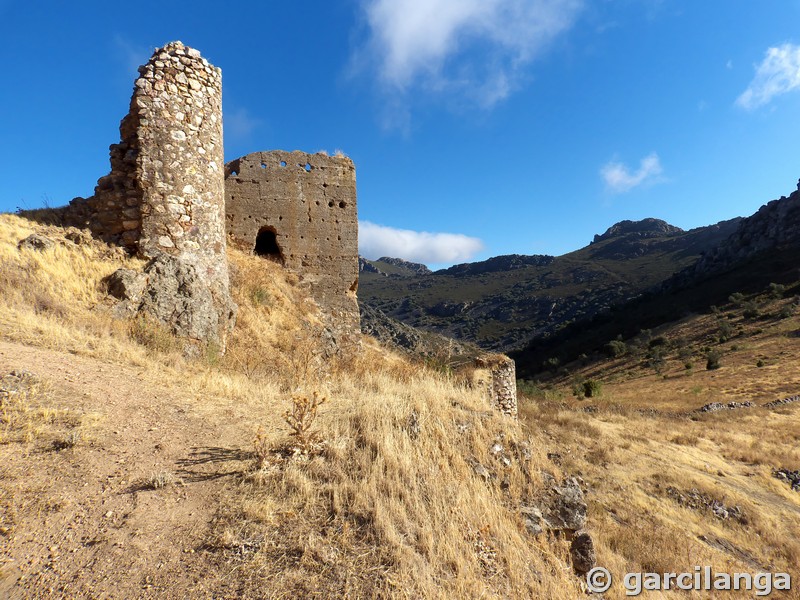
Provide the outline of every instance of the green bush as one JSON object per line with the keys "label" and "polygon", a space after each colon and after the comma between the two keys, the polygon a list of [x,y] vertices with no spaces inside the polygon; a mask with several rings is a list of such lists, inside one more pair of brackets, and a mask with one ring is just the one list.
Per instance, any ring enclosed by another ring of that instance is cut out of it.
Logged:
{"label": "green bush", "polygon": [[763,360],[759,359],[756,364],[756,365],[758,368],[762,368],[765,364]]}
{"label": "green bush", "polygon": [[616,358],[622,356],[627,353],[628,349],[627,345],[623,342],[618,340],[613,340],[607,344],[606,343],[605,349],[607,353],[610,357]]}
{"label": "green bush", "polygon": [[743,316],[748,319],[755,319],[760,316],[760,312],[758,307],[756,303],[751,301],[744,304]]}
{"label": "green bush", "polygon": [[729,302],[730,302],[736,306],[740,306],[744,299],[744,295],[740,292],[736,292],[732,294],[728,297]]}
{"label": "green bush", "polygon": [[711,350],[707,355],[706,370],[714,370],[720,368],[721,364],[720,365],[721,355],[717,350]]}
{"label": "green bush", "polygon": [[602,390],[602,386],[600,382],[595,380],[588,380],[583,383],[582,388],[584,397],[588,398],[597,397],[601,395]]}
{"label": "green bush", "polygon": [[719,328],[719,342],[721,343],[725,342],[729,340],[733,333],[733,329],[729,321],[725,320],[721,320]]}
{"label": "green bush", "polygon": [[768,290],[771,296],[777,299],[782,298],[785,292],[786,288],[784,285],[775,283],[769,283]]}

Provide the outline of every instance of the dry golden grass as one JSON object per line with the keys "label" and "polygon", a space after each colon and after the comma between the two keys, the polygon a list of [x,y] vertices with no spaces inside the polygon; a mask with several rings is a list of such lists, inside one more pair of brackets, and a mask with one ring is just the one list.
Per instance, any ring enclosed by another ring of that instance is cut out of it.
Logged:
{"label": "dry golden grass", "polygon": [[[740,335],[722,343],[718,340],[719,320],[714,315],[696,316],[651,334],[667,338],[669,348],[661,374],[645,364],[642,357],[625,356],[584,365],[568,365],[569,375],[562,375],[521,403],[520,419],[532,429],[544,428],[551,440],[551,451],[560,452],[562,469],[580,473],[591,487],[590,526],[598,546],[598,562],[617,574],[640,571],[691,572],[695,565],[712,564],[717,571],[734,572],[784,571],[792,574],[795,591],[778,597],[800,597],[796,582],[800,574],[800,495],[772,476],[773,468],[800,469],[800,402],[777,409],[753,408],[702,414],[693,412],[708,402],[752,401],[758,404],[800,393],[800,346],[786,334],[799,328],[798,318],[748,320],[730,306],[727,317]],[[744,521],[719,519],[709,511],[681,507],[666,491],[669,486],[685,491],[695,489],[729,506],[740,506]],[[601,397],[578,400],[570,392],[575,380],[596,379],[604,385]],[[721,369],[705,370],[705,347],[722,349]],[[765,312],[777,313],[792,300],[762,300]],[[616,586],[606,595],[610,598],[624,598],[624,590]],[[683,363],[692,360],[695,366],[687,371]],[[686,594],[701,599],[705,594]]]}
{"label": "dry golden grass", "polygon": [[[230,572],[240,593],[274,598],[325,597],[471,598],[476,597],[576,598],[581,584],[568,568],[564,541],[532,538],[525,531],[519,512],[520,504],[541,492],[540,471],[545,468],[559,478],[561,470],[546,463],[543,445],[536,433],[524,433],[518,423],[491,411],[480,393],[467,387],[462,380],[438,373],[387,351],[367,339],[359,356],[337,356],[327,353],[317,308],[298,288],[296,279],[274,264],[230,250],[233,290],[239,309],[237,324],[222,358],[211,350],[202,358],[189,362],[151,323],[114,320],[101,280],[120,266],[141,268],[141,263],[101,244],[71,245],[57,227],[36,225],[15,216],[0,214],[0,336],[8,340],[136,366],[141,377],[195,395],[194,411],[216,419],[234,420],[241,428],[241,447],[251,450],[257,434],[261,465],[228,485],[209,535],[209,546],[231,563]],[[281,416],[291,408],[292,394],[310,397],[316,392],[329,399],[319,409],[313,424],[319,444],[306,453],[285,454],[291,432]],[[60,242],[53,250],[38,253],[18,251],[16,242],[35,230]],[[511,462],[507,466],[489,451],[498,442]],[[488,482],[473,471],[476,460],[492,474]]]}
{"label": "dry golden grass", "polygon": [[[481,396],[458,378],[412,363],[365,339],[362,354],[352,357],[329,356],[315,305],[279,266],[230,250],[232,289],[241,310],[225,356],[210,351],[199,360],[186,361],[168,334],[151,323],[114,320],[101,281],[121,265],[140,269],[141,263],[99,243],[73,246],[58,228],[36,225],[18,217],[0,214],[0,336],[9,340],[136,366],[142,377],[194,395],[193,410],[210,418],[235,422],[241,431],[241,447],[255,452],[251,470],[227,484],[207,540],[241,595],[276,598],[318,597],[467,598],[580,598],[580,582],[569,570],[565,540],[528,537],[518,507],[542,491],[541,473],[581,475],[589,485],[590,521],[600,563],[618,576],[628,571],[691,571],[694,565],[709,564],[722,571],[786,570],[800,578],[800,499],[770,473],[773,467],[800,468],[800,405],[688,417],[687,413],[710,401],[766,401],[800,392],[799,348],[786,334],[799,328],[795,317],[773,322],[749,322],[733,309],[727,318],[746,335],[723,343],[722,369],[706,372],[703,346],[715,346],[716,316],[692,318],[661,333],[693,351],[679,356],[677,347],[667,355],[661,374],[627,357],[581,368],[521,403],[519,424],[489,410]],[[286,454],[292,433],[281,416],[292,407],[292,394],[312,398],[315,391],[327,398],[312,425],[321,443],[300,454]],[[747,519],[721,521],[708,512],[683,508],[665,491],[694,489],[742,510]],[[44,253],[20,252],[15,243],[35,230],[62,242]],[[602,396],[578,402],[570,393],[574,376],[602,381]],[[7,491],[0,485],[0,531],[15,519]],[[498,442],[511,462],[507,466],[489,451]],[[474,473],[476,461],[492,473],[488,481]],[[617,585],[606,597],[625,597]]]}

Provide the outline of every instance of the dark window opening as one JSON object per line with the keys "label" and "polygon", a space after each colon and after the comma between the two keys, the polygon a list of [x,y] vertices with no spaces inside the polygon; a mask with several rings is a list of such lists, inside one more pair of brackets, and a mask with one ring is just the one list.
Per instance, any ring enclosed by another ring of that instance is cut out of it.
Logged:
{"label": "dark window opening", "polygon": [[257,234],[254,250],[254,254],[270,259],[283,265],[284,260],[283,255],[277,240],[277,236],[274,228],[268,227],[262,227]]}

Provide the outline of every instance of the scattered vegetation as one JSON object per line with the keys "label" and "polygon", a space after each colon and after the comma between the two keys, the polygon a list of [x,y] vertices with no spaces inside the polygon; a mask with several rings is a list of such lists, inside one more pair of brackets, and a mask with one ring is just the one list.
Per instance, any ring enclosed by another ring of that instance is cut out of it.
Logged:
{"label": "scattered vegetation", "polygon": [[158,490],[175,484],[179,481],[172,472],[164,470],[159,470],[151,474],[146,483],[146,487],[153,490]]}
{"label": "scattered vegetation", "polygon": [[707,353],[706,358],[706,370],[713,370],[721,368],[721,363],[720,363],[722,356],[720,352],[716,350],[712,350]]}

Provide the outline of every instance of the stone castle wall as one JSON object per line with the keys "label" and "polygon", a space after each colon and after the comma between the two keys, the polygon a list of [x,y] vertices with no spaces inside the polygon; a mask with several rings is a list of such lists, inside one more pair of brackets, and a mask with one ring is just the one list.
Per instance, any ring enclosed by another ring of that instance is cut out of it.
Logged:
{"label": "stone castle wall", "polygon": [[226,223],[231,242],[239,247],[278,262],[299,275],[322,310],[339,343],[343,337],[354,337],[359,330],[359,314],[356,296],[358,281],[358,233],[355,168],[350,158],[298,152],[272,151],[253,153],[230,162],[225,167]]}

